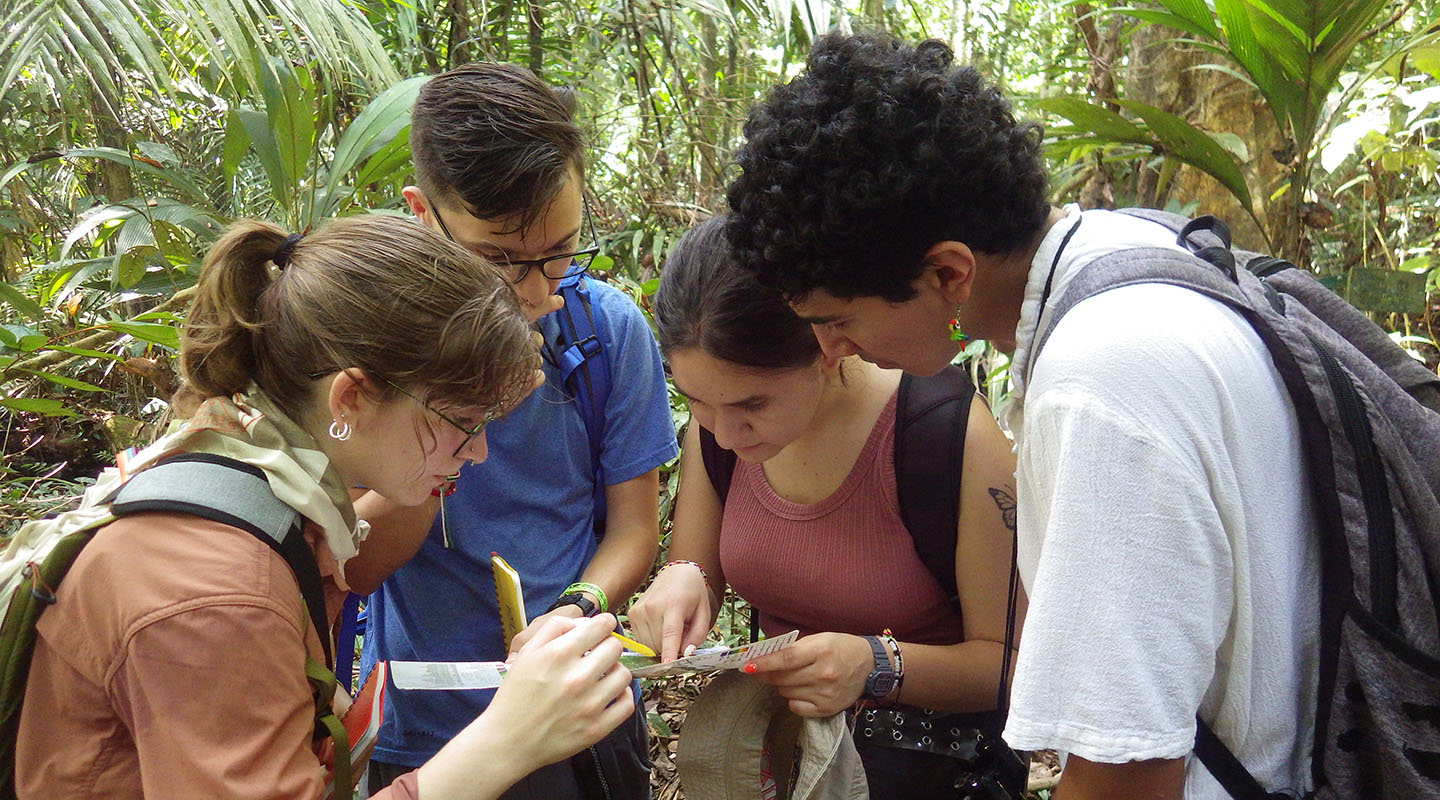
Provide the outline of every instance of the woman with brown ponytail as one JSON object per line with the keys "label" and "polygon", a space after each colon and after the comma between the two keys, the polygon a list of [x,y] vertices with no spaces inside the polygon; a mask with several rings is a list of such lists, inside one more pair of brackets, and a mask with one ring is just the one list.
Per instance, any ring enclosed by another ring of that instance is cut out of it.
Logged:
{"label": "woman with brown ponytail", "polygon": [[[212,454],[261,469],[276,497],[299,512],[333,611],[346,586],[343,566],[369,531],[348,500],[347,487],[363,485],[402,505],[422,502],[465,462],[485,459],[484,423],[513,409],[540,381],[538,348],[505,280],[484,260],[405,218],[372,216],[338,220],[303,238],[261,222],[238,222],[210,250],[183,336],[181,364],[186,384],[176,405],[188,419],[130,463],[137,472],[178,454]],[[274,550],[243,529],[168,510],[123,517],[101,528],[78,558],[41,622],[21,719],[16,758],[19,797],[318,798],[324,790],[324,772],[311,740],[316,714],[302,665],[324,653],[290,568]],[[628,671],[618,666],[612,615],[556,621],[521,650],[490,708],[425,765],[377,795],[386,798],[493,798],[519,777],[593,743],[631,714]]]}

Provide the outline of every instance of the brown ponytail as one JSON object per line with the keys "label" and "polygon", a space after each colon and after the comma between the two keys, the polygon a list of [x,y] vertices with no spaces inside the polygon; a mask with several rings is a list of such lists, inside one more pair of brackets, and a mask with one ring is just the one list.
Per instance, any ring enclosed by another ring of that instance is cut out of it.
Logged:
{"label": "brown ponytail", "polygon": [[253,380],[291,418],[302,418],[317,374],[355,366],[380,379],[442,402],[504,413],[525,397],[541,359],[509,285],[491,264],[407,218],[385,215],[364,215],[333,221],[287,246],[282,269],[274,260],[288,233],[272,224],[254,221],[235,222],[208,253],[182,338],[181,369],[187,385],[176,399],[182,415],[200,399],[243,391]]}
{"label": "brown ponytail", "polygon": [[258,299],[272,281],[271,262],[273,256],[288,234],[282,229],[265,221],[243,220],[232,225],[210,249],[203,263],[201,279],[188,313],[183,337],[181,368],[186,384],[176,402],[183,407],[209,396],[227,396],[244,390],[258,373],[254,338],[264,325],[257,315]]}

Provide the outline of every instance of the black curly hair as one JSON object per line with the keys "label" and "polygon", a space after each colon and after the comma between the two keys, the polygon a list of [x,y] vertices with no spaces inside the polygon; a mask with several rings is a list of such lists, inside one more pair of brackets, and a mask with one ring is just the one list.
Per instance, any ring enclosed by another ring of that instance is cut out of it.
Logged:
{"label": "black curly hair", "polygon": [[973,67],[952,67],[953,51],[935,39],[911,46],[885,34],[831,35],[816,40],[803,73],[787,84],[775,87],[751,112],[743,130],[747,140],[736,156],[742,172],[727,190],[732,214],[726,230],[740,264],[793,299],[820,288],[841,299],[875,295],[896,303],[910,299],[926,251],[938,241],[957,240],[982,253],[1008,253],[1022,246],[1040,229],[1048,213],[1047,181],[1040,155],[1041,127],[1017,122],[999,90],[985,82]]}

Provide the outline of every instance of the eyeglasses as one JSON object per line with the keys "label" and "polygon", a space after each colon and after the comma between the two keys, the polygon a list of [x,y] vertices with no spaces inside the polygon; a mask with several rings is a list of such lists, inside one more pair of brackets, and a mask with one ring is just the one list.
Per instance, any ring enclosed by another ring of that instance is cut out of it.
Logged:
{"label": "eyeglasses", "polygon": [[[382,377],[381,379],[397,391],[413,400],[448,424],[464,433],[466,437],[454,451],[451,456],[458,458],[473,442],[496,417],[488,414],[478,425],[468,426],[464,425],[432,406],[426,401],[407,391],[397,384],[390,380]],[[342,370],[335,368],[306,373],[308,378],[316,379]]]}
{"label": "eyeglasses", "polygon": [[[584,218],[592,246],[570,253],[551,256],[539,259],[505,259],[495,262],[497,266],[507,273],[512,284],[520,284],[532,268],[539,268],[546,279],[559,280],[586,272],[600,249],[588,200],[582,200]],[[452,241],[457,242],[436,207],[431,203],[430,211],[446,237]]]}
{"label": "eyeglasses", "polygon": [[464,425],[438,410],[425,401],[407,391],[390,380],[382,378],[388,384],[402,394],[410,398],[451,426],[466,434],[465,438],[455,450],[451,456],[458,458],[472,443],[478,437],[482,434],[487,425],[494,421],[495,417],[487,414],[484,420],[476,425],[470,426]]}

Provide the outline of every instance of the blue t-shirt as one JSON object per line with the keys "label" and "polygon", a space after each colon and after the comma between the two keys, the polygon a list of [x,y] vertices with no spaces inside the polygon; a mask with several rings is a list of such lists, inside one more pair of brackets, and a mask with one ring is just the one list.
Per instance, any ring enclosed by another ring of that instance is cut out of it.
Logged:
{"label": "blue t-shirt", "polygon": [[[440,515],[416,556],[390,576],[368,600],[368,625],[362,651],[362,674],[367,674],[377,660],[502,660],[505,654],[489,557],[498,551],[521,575],[527,615],[535,619],[579,576],[597,549],[593,525],[593,474],[587,433],[579,411],[560,383],[553,362],[562,310],[539,320],[546,342],[545,382],[511,414],[487,427],[488,459],[462,469],[455,493],[444,500],[444,518],[453,546],[444,548]],[[626,482],[676,457],[677,448],[660,355],[647,322],[631,299],[613,287],[591,280],[592,307],[600,307],[596,330],[610,363],[612,389],[605,408],[606,426],[600,462],[607,485]],[[487,706],[494,691],[397,691],[392,685],[387,692],[385,714],[374,755],[381,762],[421,766]]]}

